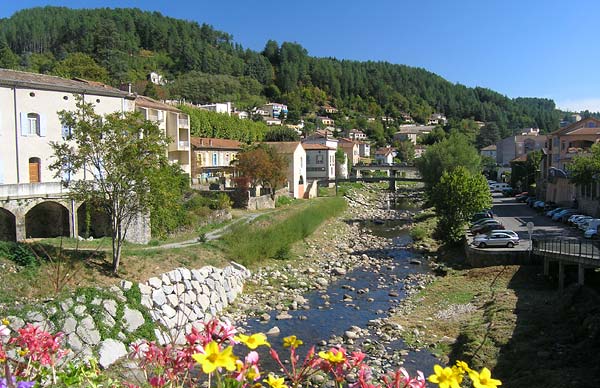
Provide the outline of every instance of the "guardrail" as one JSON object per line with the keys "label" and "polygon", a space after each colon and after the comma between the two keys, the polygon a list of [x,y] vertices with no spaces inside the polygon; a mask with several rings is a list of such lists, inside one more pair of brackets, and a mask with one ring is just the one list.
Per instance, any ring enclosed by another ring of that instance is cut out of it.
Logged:
{"label": "guardrail", "polygon": [[579,239],[557,238],[551,239],[537,239],[533,240],[533,251],[538,254],[542,255],[546,255],[550,254],[554,256],[558,255],[567,258],[581,258],[598,260],[600,261],[600,242]]}

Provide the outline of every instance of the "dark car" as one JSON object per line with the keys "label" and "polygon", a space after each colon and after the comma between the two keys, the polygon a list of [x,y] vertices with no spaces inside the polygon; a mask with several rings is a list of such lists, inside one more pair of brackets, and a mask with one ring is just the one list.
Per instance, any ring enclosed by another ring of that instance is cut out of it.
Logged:
{"label": "dark car", "polygon": [[478,220],[486,218],[493,218],[493,214],[490,210],[486,210],[474,214],[471,219],[471,223],[477,222]]}
{"label": "dark car", "polygon": [[502,190],[503,197],[504,196],[506,197],[510,197],[514,196],[519,193],[516,189],[510,188],[509,188]]}
{"label": "dark car", "polygon": [[481,225],[477,227],[471,229],[472,234],[481,234],[490,232],[494,230],[502,230],[506,228],[500,223],[489,223],[487,224]]}
{"label": "dark car", "polygon": [[533,205],[537,200],[538,199],[534,196],[532,196],[527,198],[526,202],[529,207],[533,207]]}

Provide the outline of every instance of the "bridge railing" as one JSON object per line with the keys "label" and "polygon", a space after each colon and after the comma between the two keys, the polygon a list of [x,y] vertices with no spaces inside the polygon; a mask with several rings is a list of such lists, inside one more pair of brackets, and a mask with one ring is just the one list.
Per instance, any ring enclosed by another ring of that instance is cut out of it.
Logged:
{"label": "bridge railing", "polygon": [[552,254],[564,256],[578,257],[582,257],[590,259],[596,259],[600,260],[600,244],[595,241],[585,240],[577,238],[550,238],[546,239],[533,239],[533,251],[542,255],[547,254]]}

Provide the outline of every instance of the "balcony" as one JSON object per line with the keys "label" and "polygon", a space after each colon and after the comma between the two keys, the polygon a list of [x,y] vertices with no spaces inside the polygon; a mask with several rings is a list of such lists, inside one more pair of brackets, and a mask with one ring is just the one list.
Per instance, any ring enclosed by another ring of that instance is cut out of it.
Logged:
{"label": "balcony", "polygon": [[187,151],[190,149],[190,145],[189,141],[179,141],[177,150],[180,151]]}
{"label": "balcony", "polygon": [[13,198],[11,199],[22,198],[42,197],[51,196],[59,196],[66,195],[69,190],[63,186],[61,182],[47,182],[45,183],[10,184],[4,185],[0,184],[0,198]]}
{"label": "balcony", "polygon": [[189,118],[179,118],[178,121],[179,127],[182,128],[189,128],[190,126],[189,122]]}

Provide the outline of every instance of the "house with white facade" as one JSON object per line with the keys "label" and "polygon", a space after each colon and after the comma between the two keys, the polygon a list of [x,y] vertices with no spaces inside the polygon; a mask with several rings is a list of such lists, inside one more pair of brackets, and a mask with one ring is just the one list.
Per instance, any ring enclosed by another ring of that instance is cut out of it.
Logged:
{"label": "house with white facade", "polygon": [[234,111],[234,110],[233,106],[231,102],[226,102],[224,103],[215,103],[200,105],[198,105],[198,108],[209,111],[226,114],[230,117]]}
{"label": "house with white facade", "polygon": [[336,122],[332,119],[328,117],[324,116],[317,116],[316,121],[318,126],[321,127],[327,128],[328,127],[334,127],[335,123]]}
{"label": "house with white facade", "polygon": [[447,120],[446,116],[440,113],[433,113],[429,118],[427,124],[428,125],[446,125],[447,121]]}
{"label": "house with white facade", "polygon": [[315,180],[323,179],[330,180],[335,179],[335,156],[336,150],[321,144],[317,144],[303,143],[302,145],[306,153],[306,167],[307,181],[311,182]]}
{"label": "house with white facade", "polygon": [[380,148],[375,151],[375,159],[377,164],[384,165],[389,165],[393,164],[395,155],[395,151],[393,148],[389,147],[384,147],[386,148]]}
{"label": "house with white facade", "polygon": [[419,137],[426,134],[431,133],[435,126],[430,125],[426,126],[420,125],[401,125],[399,131],[394,134],[393,139],[396,141],[401,141],[410,140],[415,146]]}
{"label": "house with white facade", "polygon": [[191,172],[190,120],[188,115],[175,107],[171,105],[160,102],[148,97],[142,96],[137,96],[135,100],[135,109],[143,115],[144,119],[154,122],[166,135],[169,139],[169,144],[167,150],[167,157],[170,162],[179,164],[182,170],[190,176]]}
{"label": "house with white facade", "polygon": [[362,158],[370,158],[371,154],[370,151],[370,145],[368,142],[362,141],[355,141],[359,148],[359,157]]}
{"label": "house with white facade", "polygon": [[[86,204],[68,198],[68,180],[86,178],[82,175],[55,178],[55,173],[49,169],[54,154],[49,142],[63,143],[70,133],[70,128],[63,126],[57,112],[64,110],[76,111],[77,98],[94,105],[95,113],[102,115],[117,112],[126,112],[135,110],[135,96],[100,83],[77,79],[72,80],[46,75],[0,69],[0,240],[20,241],[29,238],[41,238],[62,236],[77,237],[85,227]],[[149,225],[140,220],[138,224],[129,228],[128,239],[137,242],[147,242],[150,237]],[[92,225],[96,215],[92,214]]]}
{"label": "house with white facade", "polygon": [[279,103],[269,103],[264,105],[260,109],[260,111],[264,112],[264,115],[274,118],[284,119],[287,115],[288,109],[287,105]]}
{"label": "house with white facade", "polygon": [[300,142],[266,142],[263,143],[274,148],[276,152],[282,155],[288,159],[288,165],[286,173],[287,181],[287,187],[290,194],[295,198],[299,199],[304,197],[306,181],[306,152]]}
{"label": "house with white facade", "polygon": [[222,183],[228,186],[235,170],[231,163],[237,158],[237,154],[241,151],[242,143],[236,140],[226,139],[193,137],[191,139],[192,150],[191,161],[191,174],[193,183],[204,184],[213,182]]}
{"label": "house with white facade", "polygon": [[352,140],[363,141],[367,140],[367,136],[363,131],[356,129],[352,129],[345,132],[346,137],[347,137]]}
{"label": "house with white facade", "polygon": [[339,140],[338,147],[342,149],[351,163],[351,167],[357,165],[360,159],[360,155],[359,144],[356,142],[347,138],[340,138]]}

